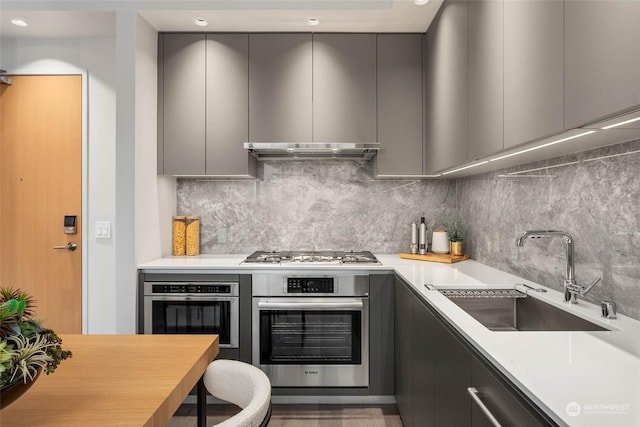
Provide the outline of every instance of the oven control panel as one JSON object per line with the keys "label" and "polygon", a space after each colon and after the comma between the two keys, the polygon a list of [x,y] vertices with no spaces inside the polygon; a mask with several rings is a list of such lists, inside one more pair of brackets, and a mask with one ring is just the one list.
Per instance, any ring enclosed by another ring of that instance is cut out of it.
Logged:
{"label": "oven control panel", "polygon": [[317,278],[307,277],[288,277],[286,284],[286,293],[317,293],[322,294],[335,293],[335,277],[321,277]]}
{"label": "oven control panel", "polygon": [[227,284],[204,284],[182,283],[174,283],[170,284],[153,284],[152,289],[152,294],[231,294],[231,285]]}

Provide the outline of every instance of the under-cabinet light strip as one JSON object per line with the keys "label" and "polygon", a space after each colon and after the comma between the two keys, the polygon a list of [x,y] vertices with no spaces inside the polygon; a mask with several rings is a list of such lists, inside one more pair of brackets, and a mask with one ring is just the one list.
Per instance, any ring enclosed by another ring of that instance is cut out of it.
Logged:
{"label": "under-cabinet light strip", "polygon": [[543,148],[556,144],[574,139],[591,134],[597,132],[594,130],[584,132],[576,135],[553,141],[537,146],[500,156],[489,160],[490,161],[495,161],[500,160],[521,154]]}
{"label": "under-cabinet light strip", "polygon": [[640,117],[636,117],[638,118],[631,119],[617,123],[600,128],[604,130],[614,128],[620,126],[630,123],[635,122],[640,120]]}
{"label": "under-cabinet light strip", "polygon": [[551,169],[561,167],[572,165],[581,163],[578,161],[571,161],[573,162],[568,162],[555,165],[547,166],[536,168],[519,171],[514,172],[510,172],[509,175],[527,174],[533,172]]}
{"label": "under-cabinet light strip", "polygon": [[442,174],[440,175],[445,175],[457,172],[471,168],[485,164],[489,163],[489,161],[483,161],[481,162],[480,162],[469,165],[452,170],[440,173]]}

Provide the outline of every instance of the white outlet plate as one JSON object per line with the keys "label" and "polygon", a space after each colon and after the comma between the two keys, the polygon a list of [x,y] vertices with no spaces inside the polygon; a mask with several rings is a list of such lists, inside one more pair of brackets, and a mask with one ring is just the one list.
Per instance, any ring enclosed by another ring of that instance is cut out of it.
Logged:
{"label": "white outlet plate", "polygon": [[226,243],[227,239],[227,228],[225,227],[219,227],[217,231],[218,243]]}

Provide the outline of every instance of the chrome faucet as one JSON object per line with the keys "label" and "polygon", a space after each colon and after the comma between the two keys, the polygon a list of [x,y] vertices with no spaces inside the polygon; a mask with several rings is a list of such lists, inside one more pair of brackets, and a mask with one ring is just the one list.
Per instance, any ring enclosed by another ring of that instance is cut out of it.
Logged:
{"label": "chrome faucet", "polygon": [[574,256],[573,243],[573,239],[570,234],[563,231],[555,230],[530,230],[522,233],[515,241],[517,247],[524,247],[524,241],[528,238],[562,237],[565,244],[566,254],[566,275],[563,283],[564,291],[564,300],[574,304],[578,302],[577,299],[578,296],[583,297],[592,290],[594,286],[600,282],[601,277],[597,277],[590,285],[585,287],[576,283],[575,276]]}

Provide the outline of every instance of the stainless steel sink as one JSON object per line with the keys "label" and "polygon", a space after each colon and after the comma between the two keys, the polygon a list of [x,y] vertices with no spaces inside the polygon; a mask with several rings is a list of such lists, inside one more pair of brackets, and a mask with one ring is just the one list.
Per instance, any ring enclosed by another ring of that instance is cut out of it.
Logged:
{"label": "stainless steel sink", "polygon": [[493,290],[458,289],[454,290],[440,290],[440,292],[490,330],[495,331],[607,331],[607,329],[538,299],[516,290]]}

